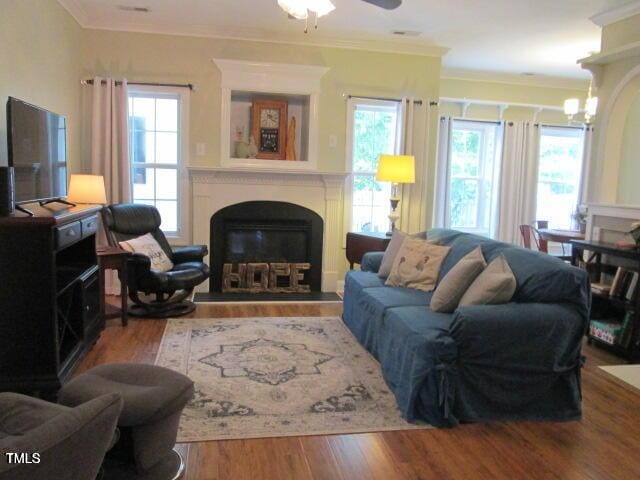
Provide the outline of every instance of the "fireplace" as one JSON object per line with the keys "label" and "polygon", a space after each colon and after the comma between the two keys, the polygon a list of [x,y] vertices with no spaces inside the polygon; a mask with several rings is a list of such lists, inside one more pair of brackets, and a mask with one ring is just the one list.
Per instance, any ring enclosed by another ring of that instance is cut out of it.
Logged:
{"label": "fireplace", "polygon": [[292,203],[272,201],[247,201],[219,209],[211,218],[210,224],[211,266],[210,292],[287,294],[321,291],[322,265],[323,219],[312,210]]}

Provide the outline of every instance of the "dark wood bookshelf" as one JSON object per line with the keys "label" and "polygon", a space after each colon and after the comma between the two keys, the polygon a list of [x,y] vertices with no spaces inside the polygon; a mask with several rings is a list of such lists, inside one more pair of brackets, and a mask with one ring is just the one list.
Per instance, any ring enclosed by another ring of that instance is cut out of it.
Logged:
{"label": "dark wood bookshelf", "polygon": [[[591,316],[593,320],[617,319],[624,325],[625,318],[629,315],[628,347],[618,343],[610,344],[588,333],[589,342],[625,359],[630,363],[637,363],[640,359],[640,280],[635,283],[633,291],[629,290],[623,292],[623,296],[610,295],[592,291],[592,303]],[[640,274],[640,250],[636,248],[621,248],[612,243],[586,240],[571,240],[572,250],[572,265],[586,268],[592,281],[597,277],[599,281],[603,273],[613,274],[619,267],[627,271]]]}

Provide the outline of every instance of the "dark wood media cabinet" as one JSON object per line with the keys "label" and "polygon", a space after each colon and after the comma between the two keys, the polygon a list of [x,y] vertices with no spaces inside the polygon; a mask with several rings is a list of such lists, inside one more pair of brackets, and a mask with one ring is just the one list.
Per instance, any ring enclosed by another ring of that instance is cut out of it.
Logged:
{"label": "dark wood media cabinet", "polygon": [[100,291],[96,250],[96,235],[99,225],[99,206],[62,207],[55,204],[40,207],[36,204],[28,206],[35,214],[32,218],[16,212],[12,217],[0,217],[0,391],[18,391],[47,397],[55,395],[60,386],[69,378],[78,363],[95,342],[104,326],[100,313]]}

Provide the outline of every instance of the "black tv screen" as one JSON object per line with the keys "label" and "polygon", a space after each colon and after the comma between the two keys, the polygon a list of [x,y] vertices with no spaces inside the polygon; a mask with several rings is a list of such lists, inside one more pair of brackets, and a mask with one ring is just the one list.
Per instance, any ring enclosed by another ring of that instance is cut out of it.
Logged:
{"label": "black tv screen", "polygon": [[8,160],[10,166],[14,166],[15,182],[15,203],[24,203],[65,197],[67,193],[66,132],[66,117],[48,111],[12,97],[8,97],[7,109]]}

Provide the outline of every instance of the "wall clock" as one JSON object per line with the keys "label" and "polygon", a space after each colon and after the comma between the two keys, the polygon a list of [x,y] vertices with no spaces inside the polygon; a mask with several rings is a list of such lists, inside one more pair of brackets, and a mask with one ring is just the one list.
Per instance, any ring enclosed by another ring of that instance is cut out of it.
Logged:
{"label": "wall clock", "polygon": [[255,157],[261,159],[281,160],[285,159],[287,112],[288,105],[286,101],[266,100],[256,100],[252,101],[252,133],[259,151]]}

